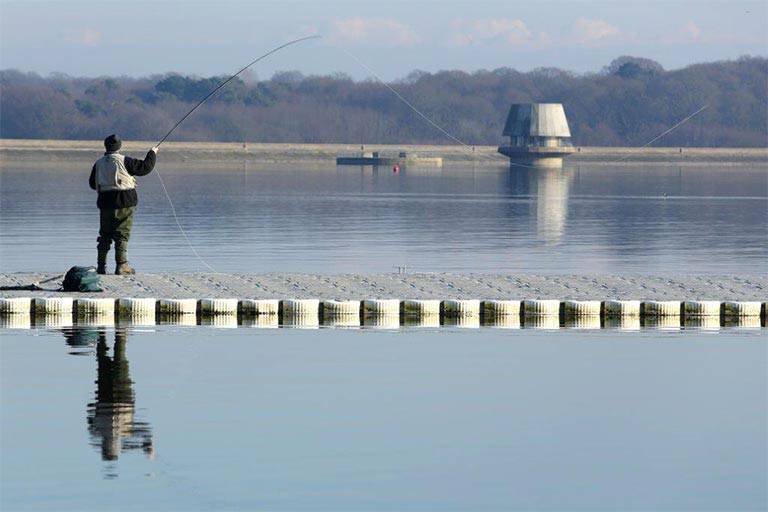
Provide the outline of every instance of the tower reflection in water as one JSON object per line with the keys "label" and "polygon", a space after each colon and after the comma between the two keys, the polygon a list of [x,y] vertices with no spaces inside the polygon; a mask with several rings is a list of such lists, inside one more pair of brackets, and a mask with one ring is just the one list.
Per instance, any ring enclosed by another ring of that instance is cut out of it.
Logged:
{"label": "tower reflection in water", "polygon": [[534,169],[524,168],[517,166],[510,166],[510,171],[508,175],[508,188],[512,196],[527,196],[535,200],[531,205],[531,216],[535,213],[537,238],[548,244],[556,244],[561,240],[565,232],[568,210],[569,187],[573,177],[573,173],[566,169],[550,169],[546,168]]}
{"label": "tower reflection in water", "polygon": [[80,347],[96,345],[97,371],[95,402],[89,404],[87,410],[87,423],[92,445],[100,450],[103,461],[116,461],[123,451],[140,450],[150,458],[154,457],[154,445],[150,424],[135,419],[135,398],[126,351],[128,333],[126,329],[117,328],[114,332],[114,341],[111,358],[106,329],[77,329],[69,330],[64,333],[67,343],[71,347]]}

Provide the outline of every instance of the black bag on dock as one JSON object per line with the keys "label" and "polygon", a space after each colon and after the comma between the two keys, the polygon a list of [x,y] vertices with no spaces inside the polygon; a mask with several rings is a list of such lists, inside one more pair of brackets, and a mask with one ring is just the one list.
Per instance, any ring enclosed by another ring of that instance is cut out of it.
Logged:
{"label": "black bag on dock", "polygon": [[62,291],[81,292],[99,292],[103,291],[100,285],[100,277],[97,273],[95,267],[86,267],[74,266],[66,273],[62,285]]}

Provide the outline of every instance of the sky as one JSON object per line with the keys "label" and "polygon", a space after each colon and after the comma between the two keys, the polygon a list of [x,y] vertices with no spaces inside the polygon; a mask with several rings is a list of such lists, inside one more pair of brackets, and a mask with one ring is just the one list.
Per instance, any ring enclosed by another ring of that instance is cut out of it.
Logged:
{"label": "sky", "polygon": [[59,72],[75,76],[129,75],[140,76],[171,72],[204,76],[230,74],[266,51],[293,38],[317,33],[323,38],[287,48],[255,66],[253,78],[268,78],[277,71],[298,70],[306,74],[346,73],[359,80],[375,74],[386,80],[401,78],[414,70],[458,69],[468,71],[509,67],[523,71],[541,67],[557,67],[577,72],[598,71],[620,54],[657,59],[666,69],[680,68],[692,63],[736,58],[743,55],[768,56],[768,1],[748,1],[652,1],[619,0],[609,1],[400,1],[262,1],[88,0],[52,1],[28,0],[0,0],[0,68],[46,73]]}

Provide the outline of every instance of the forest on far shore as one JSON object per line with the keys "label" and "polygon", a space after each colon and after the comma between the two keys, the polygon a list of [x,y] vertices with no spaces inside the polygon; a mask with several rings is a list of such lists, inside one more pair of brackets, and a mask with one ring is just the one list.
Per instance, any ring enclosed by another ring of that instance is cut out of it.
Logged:
{"label": "forest on far shore", "polygon": [[[555,68],[542,68],[523,73],[507,67],[470,73],[461,71],[415,72],[389,84],[430,119],[467,144],[498,144],[510,103],[553,102],[564,103],[575,145],[604,146],[641,146],[706,104],[706,110],[653,144],[657,146],[764,147],[768,144],[768,58],[746,56],[735,60],[696,64],[670,71],[652,60],[626,56],[615,59],[599,73],[577,74]],[[305,76],[291,71],[277,73],[268,80],[235,79],[191,116],[173,135],[171,140],[328,143],[453,144],[451,140],[422,119],[377,80],[356,81],[343,74]],[[113,132],[125,139],[152,140],[160,138],[190,108],[225,77],[200,77],[169,74],[139,78],[123,77],[80,78],[57,74],[46,76],[4,69],[0,74],[0,138],[69,139],[100,139]]]}

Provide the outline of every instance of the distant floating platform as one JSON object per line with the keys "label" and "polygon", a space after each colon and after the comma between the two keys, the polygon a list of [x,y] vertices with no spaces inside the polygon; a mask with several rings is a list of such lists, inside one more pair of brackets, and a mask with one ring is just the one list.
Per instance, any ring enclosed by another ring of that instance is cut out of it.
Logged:
{"label": "distant floating platform", "polygon": [[399,156],[383,156],[376,153],[367,153],[356,155],[338,156],[336,159],[336,165],[375,166],[391,166],[398,165],[404,167],[410,166],[415,167],[442,167],[443,161],[442,157],[407,155],[402,151]]}

